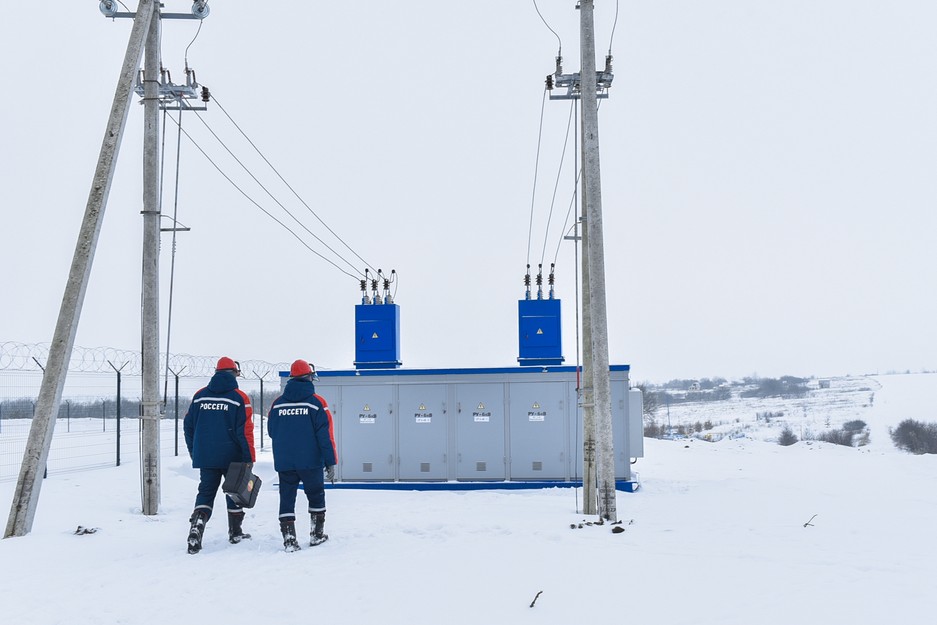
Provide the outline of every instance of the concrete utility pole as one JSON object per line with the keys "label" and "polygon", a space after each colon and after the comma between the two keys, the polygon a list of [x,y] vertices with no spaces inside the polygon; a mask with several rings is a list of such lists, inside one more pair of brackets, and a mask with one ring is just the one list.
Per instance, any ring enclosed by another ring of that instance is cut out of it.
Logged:
{"label": "concrete utility pole", "polygon": [[588,278],[584,278],[584,286],[588,286],[591,318],[592,375],[594,412],[596,424],[598,499],[600,517],[606,520],[617,520],[614,456],[609,369],[604,251],[597,107],[594,26],[594,0],[582,0],[580,4],[581,30],[581,100],[582,104],[584,199],[586,219],[584,232],[588,232],[585,254],[588,260]]}
{"label": "concrete utility pole", "polygon": [[[585,189],[585,180],[583,177],[582,186],[583,195],[582,216],[582,245],[584,253],[581,261],[582,265],[582,344],[583,360],[581,380],[582,390],[583,428],[583,514],[595,515],[599,513],[596,494],[597,483],[596,450],[596,426],[594,408],[594,398],[592,332],[589,259],[588,252],[588,222],[586,212]],[[584,147],[581,147],[583,159],[585,154]]]}
{"label": "concrete utility pole", "polygon": [[23,536],[31,531],[60,403],[91,268],[111,185],[120,144],[128,115],[134,80],[142,56],[145,38],[153,20],[157,4],[154,0],[140,0],[124,59],[75,250],[41,386],[4,537]]}
{"label": "concrete utility pole", "polygon": [[160,501],[159,404],[159,289],[160,197],[159,119],[160,99],[160,19],[152,19],[147,34],[144,76],[143,221],[143,263],[141,324],[142,330],[142,387],[143,395],[141,404],[142,436],[141,474],[142,510],[144,515],[157,515]]}

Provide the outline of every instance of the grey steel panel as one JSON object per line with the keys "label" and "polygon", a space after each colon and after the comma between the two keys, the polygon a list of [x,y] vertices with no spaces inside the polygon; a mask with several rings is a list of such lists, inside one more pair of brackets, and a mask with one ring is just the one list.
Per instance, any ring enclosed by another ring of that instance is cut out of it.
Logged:
{"label": "grey steel panel", "polygon": [[566,382],[517,382],[509,384],[510,404],[510,479],[567,479],[568,430]]}
{"label": "grey steel panel", "polygon": [[447,386],[443,384],[401,384],[398,388],[399,438],[399,476],[401,480],[444,480],[448,478],[448,418],[446,402]]}
{"label": "grey steel panel", "polygon": [[369,386],[347,386],[343,388],[340,418],[342,435],[339,455],[342,478],[346,480],[395,480],[395,423],[393,407],[394,387],[386,385]]}
{"label": "grey steel panel", "polygon": [[635,389],[629,390],[629,420],[628,420],[631,436],[629,441],[630,445],[630,456],[633,458],[644,458],[643,410],[643,395],[640,389]]}
{"label": "grey steel panel", "polygon": [[628,441],[629,437],[628,420],[628,407],[627,382],[611,381],[611,410],[613,429],[613,442],[615,465],[615,475],[617,479],[630,479],[630,451]]}
{"label": "grey steel panel", "polygon": [[567,382],[568,409],[567,409],[569,421],[567,431],[569,444],[568,463],[568,474],[571,479],[581,480],[583,471],[583,451],[582,412],[577,394],[575,381]]}
{"label": "grey steel panel", "polygon": [[482,383],[460,383],[455,385],[456,408],[454,415],[457,425],[457,459],[456,478],[462,480],[505,479],[505,445],[504,384]]}
{"label": "grey steel panel", "polygon": [[316,393],[325,400],[333,419],[333,433],[337,448],[339,463],[336,472],[336,479],[341,481],[342,477],[341,463],[342,457],[342,425],[341,421],[342,407],[341,403],[342,391],[341,386],[323,385],[316,383],[315,388]]}

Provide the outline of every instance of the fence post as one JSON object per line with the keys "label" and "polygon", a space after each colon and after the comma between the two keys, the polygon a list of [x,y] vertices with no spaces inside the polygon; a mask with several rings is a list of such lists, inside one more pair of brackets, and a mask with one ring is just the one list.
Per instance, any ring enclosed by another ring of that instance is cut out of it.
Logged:
{"label": "fence post", "polygon": [[265,372],[263,376],[258,375],[255,370],[254,374],[260,381],[260,449],[264,451],[264,379],[267,373]]}
{"label": "fence post", "polygon": [[117,395],[116,416],[117,423],[116,430],[116,466],[120,467],[121,461],[120,455],[121,449],[121,405],[122,401],[121,386],[122,369],[126,366],[126,363],[122,364],[120,368],[115,367],[108,359],[108,363],[116,373],[117,377],[117,386],[116,391]]}
{"label": "fence post", "polygon": [[67,432],[70,432],[70,400],[65,400],[66,406],[67,428]]}

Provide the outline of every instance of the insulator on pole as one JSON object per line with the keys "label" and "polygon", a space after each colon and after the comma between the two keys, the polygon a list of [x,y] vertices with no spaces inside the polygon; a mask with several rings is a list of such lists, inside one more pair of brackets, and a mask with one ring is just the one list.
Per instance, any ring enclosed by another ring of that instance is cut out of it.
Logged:
{"label": "insulator on pole", "polygon": [[113,17],[118,11],[118,6],[116,0],[102,0],[99,5],[99,8],[102,14],[107,17]]}
{"label": "insulator on pole", "polygon": [[530,301],[531,297],[531,292],[530,287],[531,285],[530,266],[531,265],[527,264],[527,271],[524,278],[525,290],[525,299]]}
{"label": "insulator on pole", "polygon": [[208,16],[210,12],[210,8],[208,5],[207,0],[194,0],[192,8],[192,14],[196,17],[201,20]]}
{"label": "insulator on pole", "polygon": [[542,264],[538,264],[538,273],[536,278],[536,282],[538,287],[537,297],[538,301],[543,299],[543,292],[542,287],[543,283],[542,268]]}

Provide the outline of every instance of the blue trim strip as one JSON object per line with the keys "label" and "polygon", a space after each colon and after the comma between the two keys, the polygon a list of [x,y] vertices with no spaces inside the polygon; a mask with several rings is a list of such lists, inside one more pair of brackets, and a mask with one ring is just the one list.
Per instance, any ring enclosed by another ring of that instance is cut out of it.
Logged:
{"label": "blue trim strip", "polygon": [[[369,369],[347,370],[317,370],[318,378],[335,377],[368,377],[440,375],[484,375],[558,373],[574,373],[578,367],[572,366],[538,366],[534,367],[473,368],[419,369]],[[610,365],[609,371],[630,371],[630,365]],[[289,377],[289,371],[279,371],[280,377]]]}
{"label": "blue trim strip", "polygon": [[[582,487],[582,481],[519,481],[513,482],[503,481],[481,482],[448,482],[357,482],[326,484],[326,489],[349,490],[383,490],[406,491],[462,491],[485,490],[529,490],[536,489]],[[626,492],[634,492],[638,490],[640,484],[634,481],[616,480],[616,490]]]}

